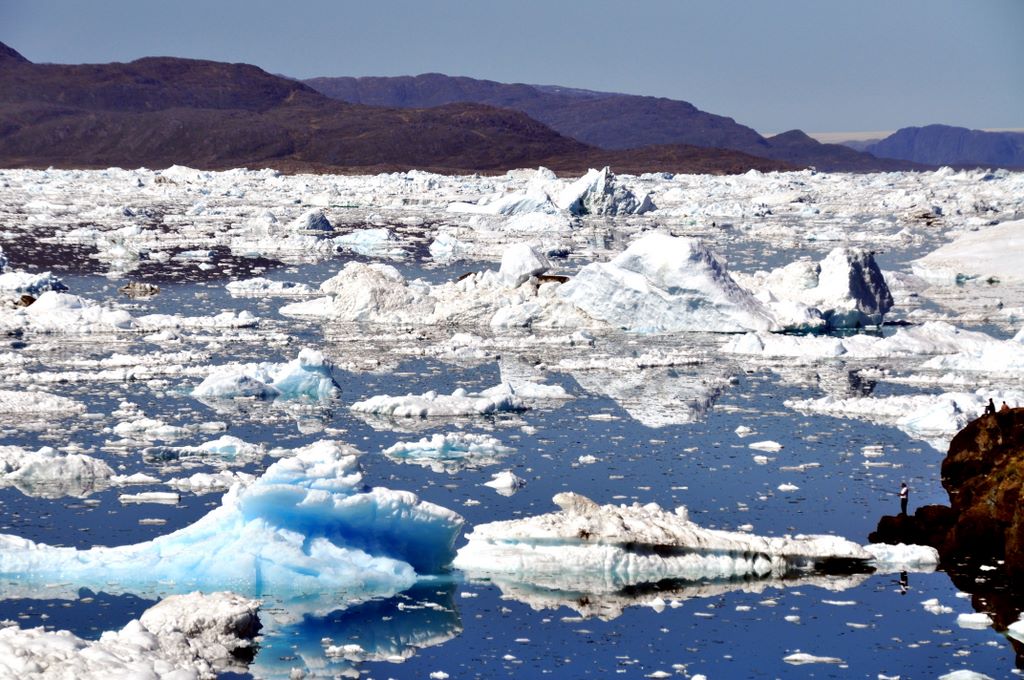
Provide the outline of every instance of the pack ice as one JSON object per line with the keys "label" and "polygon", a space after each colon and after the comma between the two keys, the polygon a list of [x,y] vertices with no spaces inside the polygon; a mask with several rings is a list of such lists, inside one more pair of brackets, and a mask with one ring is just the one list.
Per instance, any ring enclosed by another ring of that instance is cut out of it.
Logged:
{"label": "pack ice", "polygon": [[70,580],[81,586],[143,593],[161,590],[216,589],[228,588],[247,595],[313,599],[326,593],[335,603],[393,594],[414,585],[418,574],[440,573],[452,559],[454,541],[462,525],[462,517],[442,507],[421,501],[411,492],[366,487],[354,451],[326,439],[294,452],[294,456],[277,461],[250,486],[235,485],[224,495],[220,506],[192,525],[144,543],[117,547],[98,546],[84,550],[40,544],[12,535],[0,535],[0,573],[39,581]]}
{"label": "pack ice", "polygon": [[232,364],[217,368],[191,391],[193,397],[209,399],[228,399],[238,397],[254,397],[262,399],[287,399],[306,398],[319,401],[336,396],[340,389],[331,374],[331,366],[320,351],[304,347],[293,361],[284,363]]}

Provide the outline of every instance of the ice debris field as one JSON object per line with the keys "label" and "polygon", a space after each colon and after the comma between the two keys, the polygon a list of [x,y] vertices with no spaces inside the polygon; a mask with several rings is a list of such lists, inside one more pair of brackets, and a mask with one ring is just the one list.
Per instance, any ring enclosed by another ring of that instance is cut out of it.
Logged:
{"label": "ice debris field", "polygon": [[995,171],[866,174],[618,175],[607,169],[564,178],[542,168],[489,177],[405,173],[370,176],[284,175],[270,170],[209,172],[176,166],[162,170],[0,171],[0,677],[214,677],[225,672],[260,677],[575,677],[616,673],[634,677],[812,677],[1005,677],[1013,672],[1024,623],[996,622],[942,573],[932,548],[867,544],[880,515],[896,513],[901,480],[911,487],[912,506],[945,502],[938,469],[950,438],[989,402],[1024,405],[1024,174]]}

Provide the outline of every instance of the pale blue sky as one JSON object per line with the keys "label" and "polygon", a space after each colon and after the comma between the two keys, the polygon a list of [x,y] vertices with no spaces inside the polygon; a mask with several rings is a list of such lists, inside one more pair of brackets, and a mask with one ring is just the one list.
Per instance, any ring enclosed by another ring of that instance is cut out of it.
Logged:
{"label": "pale blue sky", "polygon": [[435,72],[512,82],[550,84],[678,98],[769,133],[795,128],[811,131],[892,130],[902,126],[944,123],[980,128],[1024,128],[1024,0],[705,0],[701,2],[678,0],[508,0],[499,3],[482,0],[317,0],[284,2],[267,0],[98,0],[0,0],[0,39],[36,62],[97,63],[163,55],[253,63],[271,72],[300,77],[346,75],[402,75]]}

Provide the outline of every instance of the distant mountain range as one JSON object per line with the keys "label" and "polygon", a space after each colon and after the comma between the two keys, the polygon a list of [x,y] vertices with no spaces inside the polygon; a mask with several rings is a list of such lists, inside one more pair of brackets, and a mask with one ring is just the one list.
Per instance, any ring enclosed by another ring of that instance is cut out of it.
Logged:
{"label": "distant mountain range", "polygon": [[438,74],[425,74],[417,76],[387,77],[328,77],[308,79],[304,82],[327,96],[351,103],[395,107],[428,107],[463,102],[486,104],[521,111],[566,136],[603,149],[620,149],[662,144],[686,144],[707,148],[724,148],[804,167],[813,166],[824,171],[862,171],[911,169],[919,166],[909,162],[880,159],[838,144],[822,144],[797,130],[766,138],[730,118],[705,112],[687,102],[662,98],[591,91],[560,87],[504,83]]}
{"label": "distant mountain range", "polygon": [[[201,168],[272,167],[287,171],[377,172],[417,168],[442,172],[498,172],[517,167],[546,166],[558,172],[576,173],[607,164],[620,173],[653,171],[725,173],[795,169],[812,165],[824,170],[888,170],[918,167],[906,161],[884,160],[837,145],[822,145],[797,130],[767,139],[727,118],[700,111],[686,102],[549,87],[510,85],[443,76],[390,79],[316,79],[318,88],[332,92],[332,98],[296,80],[270,74],[252,65],[163,57],[144,58],[128,63],[88,65],[35,64],[0,42],[0,167],[163,167],[177,163]],[[338,101],[343,85],[356,93],[355,102]]]}
{"label": "distant mountain range", "polygon": [[860,146],[862,150],[879,157],[905,160],[932,165],[1001,167],[1006,168],[1024,168],[1024,132],[991,132],[936,124],[922,127],[910,127],[904,128],[881,140],[876,140]]}

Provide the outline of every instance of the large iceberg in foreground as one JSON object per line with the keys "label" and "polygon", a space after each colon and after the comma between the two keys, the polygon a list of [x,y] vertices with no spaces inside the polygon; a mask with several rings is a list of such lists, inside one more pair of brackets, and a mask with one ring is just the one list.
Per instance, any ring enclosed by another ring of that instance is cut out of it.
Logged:
{"label": "large iceberg in foreground", "polygon": [[441,572],[452,559],[454,541],[463,523],[460,515],[420,499],[411,492],[365,487],[355,454],[333,441],[319,441],[273,464],[251,486],[235,486],[225,494],[219,507],[188,527],[143,543],[118,547],[99,546],[83,550],[39,544],[16,536],[0,534],[0,574],[42,581],[67,580],[96,590],[116,588],[133,592],[228,588],[247,595],[311,599],[327,595],[336,607],[343,602],[400,592],[414,584],[418,575]]}
{"label": "large iceberg in foreground", "polygon": [[575,493],[559,493],[553,498],[562,511],[530,518],[477,525],[467,537],[469,543],[460,549],[452,565],[475,577],[509,578],[543,587],[604,592],[675,578],[690,581],[744,577],[778,577],[795,570],[811,570],[834,563],[866,567],[876,558],[861,546],[842,538],[829,535],[768,537],[702,528],[688,519],[685,507],[669,513],[656,504],[624,506],[600,505]]}
{"label": "large iceberg in foreground", "polygon": [[296,359],[286,363],[233,364],[216,369],[191,391],[192,396],[199,398],[215,398],[254,397],[264,399],[274,399],[307,398],[315,400],[323,400],[337,395],[340,389],[331,374],[331,368],[321,352],[307,348],[300,351]]}
{"label": "large iceberg in foreground", "polygon": [[741,332],[751,330],[779,330],[775,320],[761,302],[735,282],[722,262],[699,240],[673,237],[663,233],[653,232],[641,238],[609,262],[589,264],[556,291],[559,296],[575,305],[591,317],[631,331],[646,332],[703,331],[716,332]]}
{"label": "large iceberg in foreground", "polygon": [[67,631],[48,631],[41,627],[25,629],[10,625],[0,629],[0,677],[9,678],[142,678],[216,678],[220,672],[246,672],[246,667],[233,652],[250,646],[261,625],[257,615],[259,603],[227,592],[206,594],[196,593],[168,597],[119,630],[106,632],[97,640],[82,639]]}

